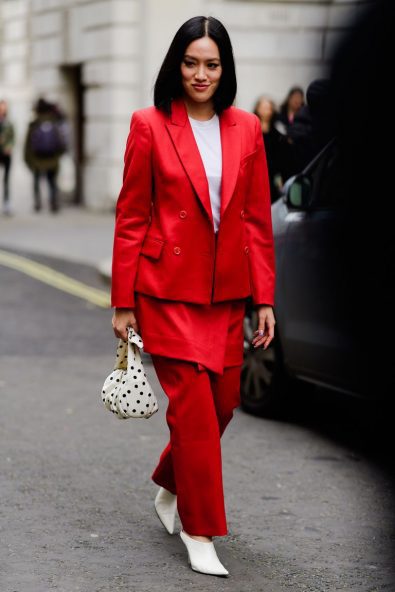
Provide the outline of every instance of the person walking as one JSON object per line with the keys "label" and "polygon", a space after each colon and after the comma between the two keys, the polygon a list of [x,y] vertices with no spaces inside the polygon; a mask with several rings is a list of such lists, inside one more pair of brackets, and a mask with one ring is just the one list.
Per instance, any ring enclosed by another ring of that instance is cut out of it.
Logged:
{"label": "person walking", "polygon": [[4,215],[11,216],[9,184],[9,177],[12,159],[12,152],[15,140],[15,134],[14,127],[8,116],[8,108],[7,103],[4,99],[0,101],[0,164],[4,166],[3,187],[3,200],[2,211]]}
{"label": "person walking", "polygon": [[277,113],[275,105],[272,99],[265,95],[261,95],[257,100],[254,106],[253,113],[259,117],[263,136],[269,175],[271,198],[273,204],[281,195],[284,183],[289,177],[291,154],[291,146],[288,136],[277,129],[275,123]]}
{"label": "person walking", "polygon": [[33,173],[33,182],[34,210],[37,212],[41,210],[42,206],[40,186],[40,179],[43,175],[47,178],[49,189],[49,206],[52,213],[58,212],[59,208],[57,180],[57,176],[59,172],[59,163],[60,157],[65,151],[67,147],[61,130],[58,125],[58,118],[52,104],[48,102],[43,98],[39,98],[34,109],[37,116],[29,124],[25,139],[24,150],[24,158],[27,165]]}
{"label": "person walking", "polygon": [[186,547],[191,569],[208,574],[226,576],[230,573],[219,560],[212,538],[228,534],[224,498],[220,439],[240,401],[240,379],[244,343],[243,327],[246,299],[252,296],[259,320],[251,346],[267,348],[274,337],[274,311],[275,265],[269,180],[261,127],[256,115],[233,106],[237,86],[231,41],[223,24],[213,17],[196,16],[186,21],[175,34],[156,79],[154,90],[154,105],[136,111],[132,114],[124,157],[123,184],[116,204],[111,285],[112,327],[116,337],[126,340],[128,326],[141,334],[146,352],[150,353],[158,379],[168,399],[166,418],[171,436],[150,478],[159,486],[153,505],[168,533],[173,534],[176,509],[182,525],[179,535]]}

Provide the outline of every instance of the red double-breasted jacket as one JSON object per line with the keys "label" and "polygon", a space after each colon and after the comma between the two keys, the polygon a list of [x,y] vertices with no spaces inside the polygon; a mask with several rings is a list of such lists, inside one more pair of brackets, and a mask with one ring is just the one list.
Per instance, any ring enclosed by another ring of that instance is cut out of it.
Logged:
{"label": "red double-breasted jacket", "polygon": [[188,117],[184,101],[179,98],[172,100],[171,116],[153,106],[135,111],[132,116],[125,152],[123,182],[116,206],[112,270],[111,307],[135,307],[135,291],[165,299],[204,304],[242,298],[251,295],[254,303],[274,305],[275,265],[271,215],[271,204],[267,165],[262,133],[257,116],[233,106],[226,109],[219,115],[222,152],[222,175],[220,221],[216,240],[213,222],[207,177]]}

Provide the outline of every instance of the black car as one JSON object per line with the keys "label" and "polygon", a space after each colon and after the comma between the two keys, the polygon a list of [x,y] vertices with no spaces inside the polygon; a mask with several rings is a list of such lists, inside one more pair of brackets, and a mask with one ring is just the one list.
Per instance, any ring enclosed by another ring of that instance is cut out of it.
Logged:
{"label": "black car", "polygon": [[360,324],[353,314],[358,282],[364,286],[360,270],[364,268],[355,264],[355,255],[359,252],[348,238],[350,226],[350,208],[344,207],[347,202],[347,191],[339,160],[338,142],[333,137],[303,171],[287,180],[282,196],[271,206],[276,255],[275,336],[267,350],[253,348],[251,341],[257,322],[256,313],[249,300],[245,318],[245,351],[241,379],[241,407],[250,413],[270,416],[283,411],[290,393],[296,393],[301,383],[322,386],[349,394],[363,397],[372,395],[372,381],[367,380],[365,370],[375,346],[369,352],[369,344],[361,343],[360,332],[355,330],[355,323]]}

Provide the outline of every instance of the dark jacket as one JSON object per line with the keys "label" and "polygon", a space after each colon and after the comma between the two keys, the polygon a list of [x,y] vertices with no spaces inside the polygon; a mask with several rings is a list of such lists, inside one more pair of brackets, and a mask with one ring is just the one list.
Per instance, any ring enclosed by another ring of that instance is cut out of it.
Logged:
{"label": "dark jacket", "polygon": [[271,196],[271,203],[275,202],[280,197],[280,192],[275,182],[276,176],[281,176],[282,182],[284,183],[290,175],[291,167],[291,150],[292,148],[287,137],[278,131],[274,125],[272,125],[269,131],[263,133],[264,142],[266,153],[269,176]]}

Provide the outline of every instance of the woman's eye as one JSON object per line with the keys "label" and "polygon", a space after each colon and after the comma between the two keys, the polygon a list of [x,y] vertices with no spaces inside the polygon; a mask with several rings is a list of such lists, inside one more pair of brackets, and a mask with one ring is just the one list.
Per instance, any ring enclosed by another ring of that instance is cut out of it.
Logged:
{"label": "woman's eye", "polygon": [[210,66],[209,67],[212,69],[214,69],[218,67],[220,65],[216,63],[212,63],[208,65]]}
{"label": "woman's eye", "polygon": [[184,64],[188,67],[192,66],[195,64],[192,62],[184,60]]}

